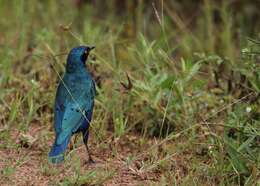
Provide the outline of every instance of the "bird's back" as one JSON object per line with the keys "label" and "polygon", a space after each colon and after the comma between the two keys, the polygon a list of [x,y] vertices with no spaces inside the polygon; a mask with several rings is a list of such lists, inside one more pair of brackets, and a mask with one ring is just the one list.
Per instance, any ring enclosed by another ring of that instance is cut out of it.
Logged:
{"label": "bird's back", "polygon": [[[71,109],[72,112],[75,109],[75,112],[69,113],[71,114],[76,113],[84,111],[82,110],[87,110],[94,109],[90,107],[94,101],[95,91],[95,87],[94,82],[89,74],[65,74],[59,85],[56,96],[55,105],[55,128],[57,133],[60,133],[60,127],[61,129],[63,124],[65,123],[61,121],[64,119],[64,114],[65,110]],[[67,108],[65,107],[70,105],[75,108],[72,108]],[[82,112],[80,117],[84,117],[82,114]],[[75,122],[74,125],[76,125]]]}

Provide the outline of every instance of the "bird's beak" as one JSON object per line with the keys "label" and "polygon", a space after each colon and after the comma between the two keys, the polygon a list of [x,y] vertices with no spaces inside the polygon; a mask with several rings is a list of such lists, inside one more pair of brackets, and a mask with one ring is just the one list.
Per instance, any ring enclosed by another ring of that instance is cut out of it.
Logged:
{"label": "bird's beak", "polygon": [[95,46],[90,46],[89,49],[90,52],[92,50],[95,49]]}
{"label": "bird's beak", "polygon": [[94,46],[87,46],[84,52],[85,52],[85,54],[89,55],[90,51],[94,49],[96,47]]}

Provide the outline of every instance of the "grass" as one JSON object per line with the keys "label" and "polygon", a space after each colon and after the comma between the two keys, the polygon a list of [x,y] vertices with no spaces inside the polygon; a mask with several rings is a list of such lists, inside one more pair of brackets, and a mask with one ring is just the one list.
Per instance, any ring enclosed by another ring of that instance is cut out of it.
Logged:
{"label": "grass", "polygon": [[[259,53],[260,49],[259,26],[253,17],[259,15],[253,2],[214,2],[206,0],[196,4],[179,3],[174,1],[159,1],[153,4],[149,1],[124,1],[120,4],[109,2],[84,3],[79,6],[71,1],[58,2],[52,1],[41,2],[35,1],[10,1],[0,0],[0,26],[1,32],[0,45],[0,166],[1,184],[25,185],[32,183],[39,185],[107,185],[125,184],[142,185],[259,185],[260,175],[260,112],[259,101],[260,79]],[[53,106],[55,91],[60,77],[64,71],[66,55],[71,48],[80,44],[96,44],[96,51],[90,56],[89,67],[97,84],[98,93],[91,130],[90,143],[97,165],[87,165],[83,163],[87,158],[80,137],[73,139],[73,147],[69,149],[65,165],[54,166],[47,164],[47,154],[54,138],[53,125]],[[133,86],[129,89],[124,88],[121,83],[128,84],[128,75]]]}

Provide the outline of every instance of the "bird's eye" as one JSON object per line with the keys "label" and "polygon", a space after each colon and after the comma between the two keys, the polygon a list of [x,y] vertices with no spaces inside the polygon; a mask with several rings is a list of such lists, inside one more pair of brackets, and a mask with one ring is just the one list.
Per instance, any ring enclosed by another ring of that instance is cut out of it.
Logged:
{"label": "bird's eye", "polygon": [[85,52],[81,55],[81,59],[84,63],[86,60],[88,55],[88,51],[84,51]]}

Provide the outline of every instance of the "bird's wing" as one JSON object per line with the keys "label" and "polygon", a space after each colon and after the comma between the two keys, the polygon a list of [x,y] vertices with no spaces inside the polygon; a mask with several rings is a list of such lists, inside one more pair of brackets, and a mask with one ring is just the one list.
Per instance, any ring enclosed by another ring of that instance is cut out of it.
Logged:
{"label": "bird's wing", "polygon": [[75,96],[66,103],[61,123],[61,129],[58,136],[57,137],[57,142],[58,144],[63,142],[68,134],[72,134],[71,133],[76,131],[80,126],[84,118],[88,118],[86,116],[86,111],[88,111],[92,106],[94,100],[92,84],[90,84],[90,87],[87,87],[80,89],[77,90],[77,93],[73,94]]}
{"label": "bird's wing", "polygon": [[85,110],[84,108],[86,107],[88,99],[76,99],[76,98],[70,102],[69,101],[66,105],[61,123],[61,130],[57,138],[57,143],[59,144],[63,142],[67,136],[69,134],[70,134],[74,131],[76,131],[78,127],[79,127],[83,117],[85,117]]}
{"label": "bird's wing", "polygon": [[55,131],[58,135],[61,131],[62,125],[62,121],[65,109],[65,104],[67,101],[65,100],[68,100],[68,93],[62,83],[60,83],[58,87],[55,100],[54,117],[54,125]]}

